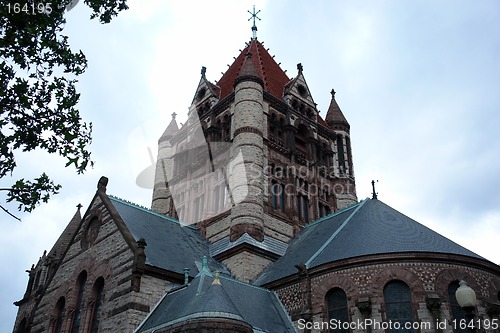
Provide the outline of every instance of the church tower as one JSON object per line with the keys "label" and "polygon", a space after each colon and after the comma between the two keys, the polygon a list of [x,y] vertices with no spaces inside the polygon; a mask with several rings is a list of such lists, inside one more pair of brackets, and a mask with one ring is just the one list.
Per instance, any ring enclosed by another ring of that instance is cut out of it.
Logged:
{"label": "church tower", "polygon": [[324,121],[306,82],[303,66],[298,63],[296,76],[290,79],[259,40],[252,38],[220,79],[213,84],[206,77],[206,67],[202,68],[200,80],[189,109],[188,120],[179,130],[174,118],[160,139],[152,206],[153,210],[179,219],[182,223],[195,225],[211,243],[210,254],[228,266],[237,278],[249,281],[286,251],[288,242],[307,224],[357,202],[350,141],[349,125],[335,99],[334,93]]}

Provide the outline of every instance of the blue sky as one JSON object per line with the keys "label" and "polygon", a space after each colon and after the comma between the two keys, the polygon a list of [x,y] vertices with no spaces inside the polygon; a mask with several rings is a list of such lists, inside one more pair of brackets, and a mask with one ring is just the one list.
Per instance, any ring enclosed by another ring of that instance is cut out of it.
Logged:
{"label": "blue sky", "polygon": [[[103,26],[88,19],[89,13],[82,0],[67,16],[66,31],[74,48],[83,50],[89,61],[89,68],[81,78],[78,86],[82,95],[79,107],[85,120],[94,123],[92,151],[96,166],[80,177],[71,169],[66,169],[62,158],[37,152],[19,156],[15,177],[34,177],[45,171],[64,186],[59,195],[30,214],[19,213],[22,223],[0,214],[2,226],[0,261],[4,268],[0,277],[0,332],[11,331],[17,309],[12,303],[22,298],[27,282],[26,270],[52,245],[75,212],[77,203],[83,204],[83,214],[95,192],[98,179],[102,174],[109,178],[108,193],[150,207],[151,190],[139,188],[135,183],[136,176],[150,164],[148,146],[156,157],[156,142],[170,120],[170,113],[177,112],[179,122],[183,122],[200,77],[200,68],[206,65],[208,80],[217,81],[251,36],[248,10],[255,4],[261,11],[258,23],[258,37],[291,78],[296,75],[296,63],[302,63],[309,88],[323,117],[328,107],[332,87],[337,91],[336,99],[350,123],[355,173],[359,200],[371,195],[371,179],[376,179],[380,199],[398,210],[495,263],[500,264],[500,252],[494,244],[500,240],[500,139],[497,130],[500,126],[500,3],[496,1],[284,1],[166,1],[138,0],[129,2],[130,8],[109,25]],[[11,183],[11,179],[1,179],[1,186]]]}

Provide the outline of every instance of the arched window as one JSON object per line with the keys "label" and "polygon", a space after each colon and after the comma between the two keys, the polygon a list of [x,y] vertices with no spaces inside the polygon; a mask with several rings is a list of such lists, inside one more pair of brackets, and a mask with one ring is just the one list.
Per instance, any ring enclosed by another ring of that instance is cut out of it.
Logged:
{"label": "arched window", "polygon": [[280,210],[281,212],[285,212],[285,189],[284,185],[276,182],[277,181],[272,181],[271,191],[272,207],[277,210]]}
{"label": "arched window", "polygon": [[56,304],[55,312],[56,316],[54,322],[53,331],[51,332],[56,333],[61,333],[62,331],[63,318],[64,314],[65,302],[65,298],[61,297]]}
{"label": "arched window", "polygon": [[[455,319],[457,323],[461,321],[466,321],[467,319],[465,311],[462,308],[458,303],[458,302],[455,295],[456,291],[459,287],[459,281],[454,281],[448,285],[448,297],[453,319]],[[454,331],[457,332],[466,332],[469,330],[465,329],[461,329],[458,324],[456,328]]]}
{"label": "arched window", "polygon": [[71,333],[78,333],[80,326],[83,313],[83,306],[84,308],[83,297],[84,291],[87,278],[87,274],[84,270],[79,276],[77,282],[77,291],[78,289],[77,300],[76,305],[73,317],[73,321],[71,331]]}
{"label": "arched window", "polygon": [[399,322],[401,328],[397,330],[395,329],[389,331],[391,332],[414,332],[414,329],[405,329],[405,323],[409,322],[413,322],[413,318],[411,298],[411,291],[407,284],[401,281],[395,280],[387,283],[384,289],[384,298],[386,311],[387,321],[395,322]]}
{"label": "arched window", "polygon": [[296,196],[296,203],[297,213],[299,217],[302,221],[307,222],[309,221],[309,200],[307,195],[298,193]]}
{"label": "arched window", "polygon": [[[328,319],[330,322],[334,321],[338,324],[345,323],[349,323],[348,310],[347,297],[345,293],[341,288],[335,288],[328,293],[327,298]],[[344,328],[340,325],[336,325],[341,328],[335,329],[330,329],[330,332],[349,332],[349,328]]]}
{"label": "arched window", "polygon": [[343,175],[346,173],[346,163],[345,158],[343,138],[342,135],[337,135],[336,139],[337,149],[338,162],[340,171],[340,174]]}
{"label": "arched window", "polygon": [[93,288],[93,296],[92,315],[90,333],[98,333],[99,329],[99,325],[101,316],[103,300],[104,279],[101,277],[97,279],[97,280]]}

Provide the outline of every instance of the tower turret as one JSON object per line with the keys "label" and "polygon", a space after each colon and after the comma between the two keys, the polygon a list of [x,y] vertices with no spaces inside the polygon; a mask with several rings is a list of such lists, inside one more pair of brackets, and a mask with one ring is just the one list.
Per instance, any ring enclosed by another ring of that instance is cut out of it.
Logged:
{"label": "tower turret", "polygon": [[168,185],[168,180],[172,179],[174,167],[174,161],[173,159],[175,147],[172,146],[170,140],[179,129],[175,119],[176,114],[175,111],[172,115],[172,120],[158,141],[158,155],[156,164],[156,168],[152,201],[152,209],[163,214],[171,214],[173,209],[173,202]]}
{"label": "tower turret", "polygon": [[245,233],[247,233],[258,241],[262,241],[264,236],[263,223],[263,160],[264,156],[263,135],[264,114],[263,109],[263,91],[264,83],[257,73],[251,58],[253,54],[247,53],[246,59],[234,83],[235,94],[234,113],[232,118],[233,142],[231,149],[231,160],[235,160],[240,153],[243,158],[242,162],[232,165],[230,180],[233,198],[246,194],[239,204],[234,206],[231,213],[230,241],[234,241]]}

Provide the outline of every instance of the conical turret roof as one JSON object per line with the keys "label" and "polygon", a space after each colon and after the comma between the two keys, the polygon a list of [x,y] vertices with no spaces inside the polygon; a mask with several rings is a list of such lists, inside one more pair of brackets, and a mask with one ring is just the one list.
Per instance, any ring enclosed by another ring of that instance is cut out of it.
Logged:
{"label": "conical turret roof", "polygon": [[338,104],[335,99],[335,91],[333,90],[331,91],[332,97],[325,119],[328,125],[332,128],[336,125],[339,126],[344,126],[348,128],[349,130],[350,126],[347,120],[343,114]]}
{"label": "conical turret roof", "polygon": [[160,138],[160,141],[170,139],[179,129],[177,123],[175,119],[176,115],[175,111],[172,115],[172,119],[171,121],[164,132]]}

